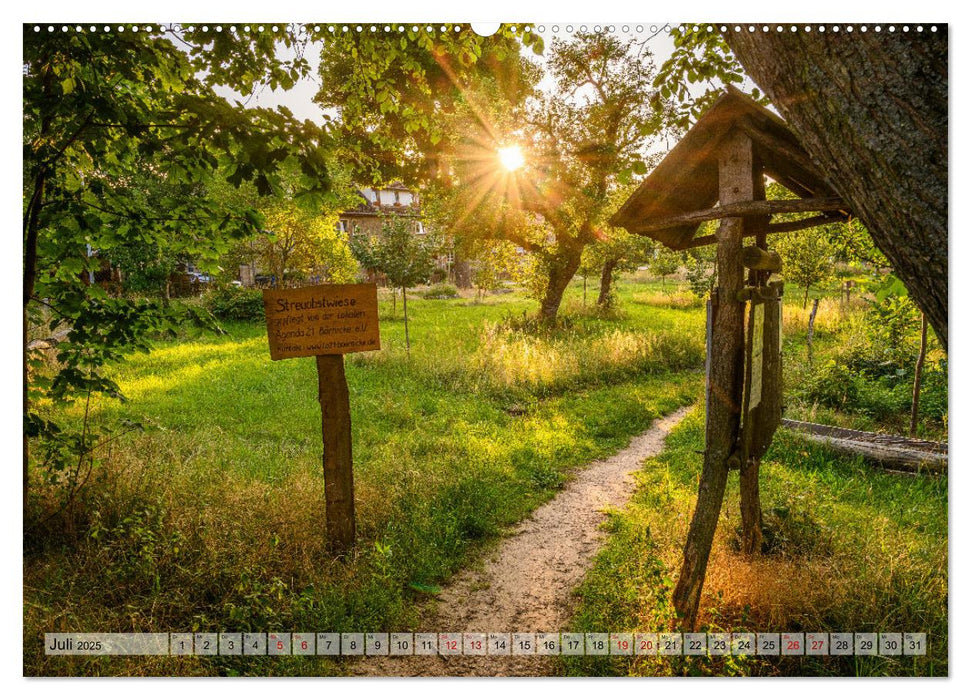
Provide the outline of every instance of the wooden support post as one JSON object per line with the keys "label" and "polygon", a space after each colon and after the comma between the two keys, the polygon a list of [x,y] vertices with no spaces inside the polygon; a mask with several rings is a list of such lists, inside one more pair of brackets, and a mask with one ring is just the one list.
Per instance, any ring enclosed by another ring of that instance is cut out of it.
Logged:
{"label": "wooden support post", "polygon": [[[718,286],[712,296],[712,347],[718,350],[708,359],[709,371],[707,386],[706,446],[699,486],[698,499],[685,545],[681,570],[673,595],[673,603],[685,627],[694,628],[714,535],[722,506],[729,468],[728,461],[735,448],[739,427],[744,345],[744,303],[736,300],[744,284],[744,269],[742,263],[743,222],[741,218],[725,218],[718,229],[717,260]],[[721,205],[752,200],[754,187],[752,143],[748,137],[738,131],[727,136],[719,156],[719,200]]]}
{"label": "wooden support post", "polygon": [[[751,408],[753,372],[757,369],[761,383],[762,367],[751,366],[744,380],[746,384],[743,391],[743,435],[739,476],[741,527],[741,552],[747,556],[761,553],[762,531],[762,515],[759,490],[760,454],[752,454],[749,449],[755,429]],[[767,281],[770,273],[781,271],[781,256],[767,251],[767,231],[770,219],[746,220],[746,230],[756,232],[756,245],[743,248],[743,263],[749,268],[749,284],[760,286]],[[763,324],[756,324],[757,314],[761,314],[764,323],[764,301],[753,300],[750,305],[749,324],[749,343],[762,343]],[[753,200],[765,199],[765,186],[761,168],[757,166],[753,175]],[[750,346],[745,355],[752,357]],[[761,353],[757,362],[762,362]]]}
{"label": "wooden support post", "polygon": [[343,355],[317,355],[317,361],[319,399],[322,413],[323,461],[326,507],[326,526],[329,544],[334,552],[340,554],[350,549],[355,538],[354,493],[353,482],[349,393],[345,375]]}

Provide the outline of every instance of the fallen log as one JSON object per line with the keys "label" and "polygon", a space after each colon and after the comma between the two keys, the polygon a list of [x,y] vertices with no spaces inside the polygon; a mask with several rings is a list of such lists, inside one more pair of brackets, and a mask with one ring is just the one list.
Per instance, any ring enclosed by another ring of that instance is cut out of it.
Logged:
{"label": "fallen log", "polygon": [[948,452],[947,444],[884,434],[853,430],[788,419],[782,419],[782,426],[799,432],[815,442],[826,445],[835,451],[850,456],[859,456],[884,468],[914,473],[924,472],[947,474]]}

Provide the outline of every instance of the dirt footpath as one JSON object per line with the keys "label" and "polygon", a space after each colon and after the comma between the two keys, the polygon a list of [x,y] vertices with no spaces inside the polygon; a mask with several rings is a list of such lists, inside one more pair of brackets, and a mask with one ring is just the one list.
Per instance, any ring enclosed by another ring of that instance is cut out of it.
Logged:
{"label": "dirt footpath", "polygon": [[[650,429],[633,439],[628,447],[608,458],[588,464],[554,499],[540,507],[503,540],[482,566],[460,572],[438,596],[435,611],[422,623],[422,630],[441,632],[557,632],[569,621],[573,606],[572,593],[585,574],[602,542],[598,526],[604,520],[604,508],[622,508],[635,489],[631,473],[637,470],[644,459],[661,452],[665,435],[687,414],[687,406],[655,422]],[[350,668],[352,674],[375,676],[523,676],[548,675],[554,666],[551,658],[540,656],[411,656],[362,658]]]}

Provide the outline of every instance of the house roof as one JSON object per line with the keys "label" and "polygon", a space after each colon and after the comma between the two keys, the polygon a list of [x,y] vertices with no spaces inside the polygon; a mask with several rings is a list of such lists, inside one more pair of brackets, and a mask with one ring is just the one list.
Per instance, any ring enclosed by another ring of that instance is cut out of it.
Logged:
{"label": "house roof", "polygon": [[[752,139],[756,167],[801,198],[837,196],[783,119],[730,85],[655,168],[612,218],[610,224],[641,234],[649,225],[665,218],[714,207],[718,201],[718,153],[720,145],[727,134],[736,129],[744,130]],[[674,249],[687,247],[701,225],[696,223],[676,225],[644,234]],[[844,219],[849,212],[834,212],[827,214],[836,220]]]}
{"label": "house roof", "polygon": [[[420,206],[417,202],[417,194],[396,180],[389,185],[378,187],[361,187],[355,191],[362,201],[354,207],[344,211],[341,215],[375,216],[393,214],[405,216],[414,216],[420,214]],[[365,196],[364,189],[370,189],[377,192],[386,191],[392,191],[407,192],[413,194],[415,198],[408,204],[376,204]]]}

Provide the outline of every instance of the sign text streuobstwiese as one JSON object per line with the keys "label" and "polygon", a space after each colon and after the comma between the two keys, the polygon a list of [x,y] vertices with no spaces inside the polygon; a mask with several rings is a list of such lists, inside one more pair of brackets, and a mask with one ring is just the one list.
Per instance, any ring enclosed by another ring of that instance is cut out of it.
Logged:
{"label": "sign text streuobstwiese", "polygon": [[263,295],[271,360],[310,356],[343,354],[380,349],[376,284],[351,284],[346,285],[324,285],[292,289],[264,290]]}

